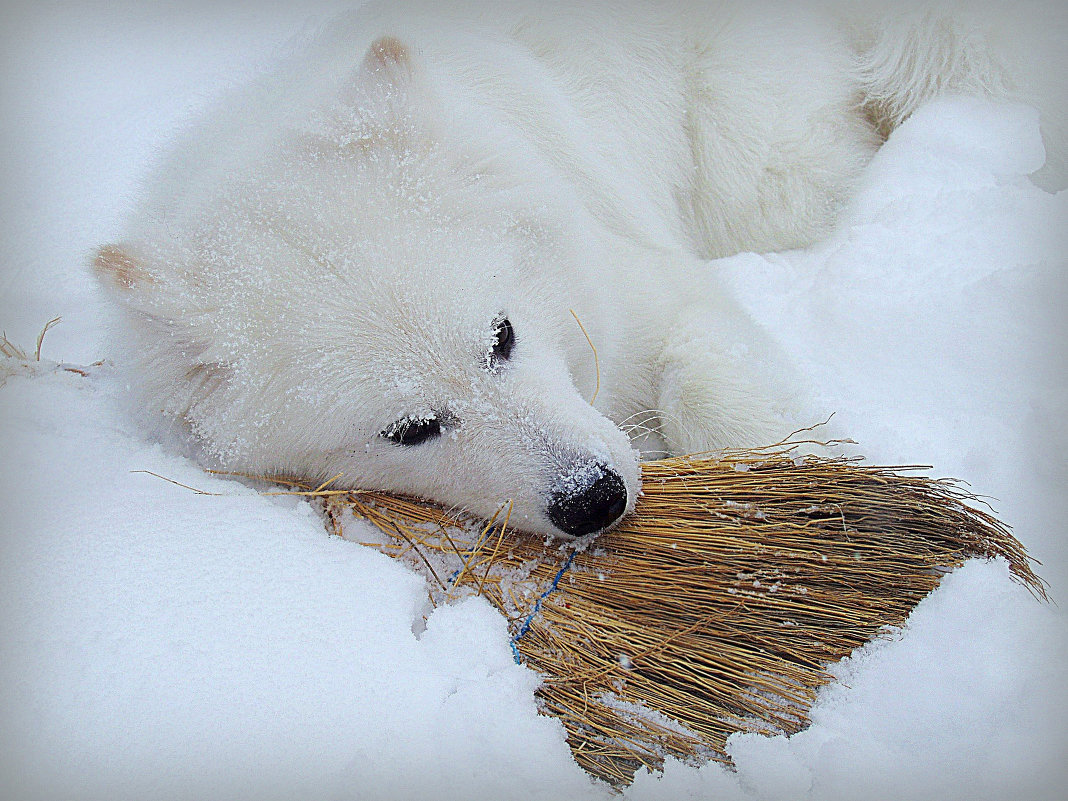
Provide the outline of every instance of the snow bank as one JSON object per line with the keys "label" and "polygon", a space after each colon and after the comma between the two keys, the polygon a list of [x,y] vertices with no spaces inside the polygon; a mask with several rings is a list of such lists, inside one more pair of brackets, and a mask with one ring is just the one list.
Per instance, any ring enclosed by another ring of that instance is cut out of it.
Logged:
{"label": "snow bank", "polygon": [[[308,505],[294,498],[261,496],[141,439],[121,410],[122,388],[106,365],[84,377],[44,363],[0,388],[0,784],[10,798],[610,798],[571,763],[560,724],[535,712],[536,675],[512,662],[504,621],[477,599],[430,613],[421,581],[382,555],[328,535]],[[1068,588],[1065,354],[1066,195],[1045,195],[1024,178],[1042,159],[1033,111],[956,99],[925,108],[896,133],[869,170],[865,186],[836,237],[809,251],[733,258],[723,265],[735,291],[800,364],[816,389],[813,415],[838,411],[832,425],[878,462],[931,462],[937,475],[957,475],[988,496],[1037,558],[1061,603]],[[175,125],[216,91],[262,64],[303,24],[308,11],[234,4],[195,6],[177,15],[148,6],[84,5],[4,8],[0,222],[4,244],[0,321],[12,339],[29,346],[43,322],[59,313],[66,319],[45,340],[44,356],[84,364],[105,356],[101,305],[83,267],[93,247],[114,238],[133,187]],[[1065,615],[1011,584],[1003,564],[973,563],[949,577],[916,611],[905,629],[863,649],[835,669],[840,681],[820,694],[810,729],[792,737],[735,736],[729,744],[739,770],[669,764],[663,776],[642,775],[625,796],[634,799],[1056,798],[1065,781]],[[217,495],[200,495],[135,470],[149,470]]]}

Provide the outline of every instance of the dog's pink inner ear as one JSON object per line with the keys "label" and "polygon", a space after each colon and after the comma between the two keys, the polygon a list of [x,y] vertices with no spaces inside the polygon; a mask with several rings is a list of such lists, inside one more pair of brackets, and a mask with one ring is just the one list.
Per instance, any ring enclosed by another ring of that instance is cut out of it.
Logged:
{"label": "dog's pink inner ear", "polygon": [[384,71],[394,73],[399,70],[407,71],[411,65],[411,53],[406,45],[394,36],[386,35],[378,38],[370,46],[363,62],[366,69],[372,72],[380,72]]}
{"label": "dog's pink inner ear", "polygon": [[93,261],[94,268],[100,277],[124,289],[132,289],[138,284],[151,280],[140,264],[123,250],[121,246],[115,245],[104,245],[97,253]]}

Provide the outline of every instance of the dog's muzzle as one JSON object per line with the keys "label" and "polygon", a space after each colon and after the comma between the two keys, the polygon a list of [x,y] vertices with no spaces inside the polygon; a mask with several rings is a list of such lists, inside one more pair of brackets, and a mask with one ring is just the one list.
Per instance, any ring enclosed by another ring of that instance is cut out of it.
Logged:
{"label": "dog's muzzle", "polygon": [[602,463],[585,464],[572,474],[563,478],[551,494],[547,512],[550,521],[563,532],[572,536],[581,536],[606,529],[618,520],[626,509],[628,497],[625,483],[620,475]]}

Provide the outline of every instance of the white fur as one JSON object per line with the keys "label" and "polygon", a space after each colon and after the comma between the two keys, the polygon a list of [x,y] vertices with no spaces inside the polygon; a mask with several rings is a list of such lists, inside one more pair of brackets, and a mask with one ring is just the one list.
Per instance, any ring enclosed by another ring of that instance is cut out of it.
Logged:
{"label": "white fur", "polygon": [[[301,56],[228,99],[185,137],[151,182],[124,242],[99,254],[97,269],[129,315],[140,404],[188,431],[205,462],[218,467],[320,480],[342,473],[341,485],[414,493],[487,515],[510,499],[514,524],[559,534],[545,513],[547,495],[599,463],[621,474],[632,506],[639,488],[638,456],[620,424],[651,447],[679,453],[772,443],[804,422],[790,418],[789,373],[765,338],[717,285],[713,258],[738,252],[804,246],[825,235],[885,131],[932,94],[948,89],[1010,89],[990,42],[926,12],[897,17],[886,27],[868,15],[680,2],[376,5],[339,20]],[[445,436],[418,446],[400,447],[380,435],[397,419],[434,414],[445,422]],[[517,342],[511,361],[489,366],[494,321],[504,313],[515,327]]]}

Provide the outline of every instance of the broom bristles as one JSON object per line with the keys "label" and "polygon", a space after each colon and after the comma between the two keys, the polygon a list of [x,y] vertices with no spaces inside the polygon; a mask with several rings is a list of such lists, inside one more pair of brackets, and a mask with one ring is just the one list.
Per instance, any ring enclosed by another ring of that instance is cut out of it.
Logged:
{"label": "broom bristles", "polygon": [[639,768],[659,769],[665,757],[728,762],[725,739],[734,731],[795,732],[808,725],[807,712],[819,688],[831,680],[826,668],[889,627],[902,626],[913,607],[937,585],[942,574],[970,557],[1005,558],[1014,577],[1041,599],[1047,595],[1024,550],[1005,527],[955,482],[906,474],[910,468],[871,467],[846,458],[793,457],[788,450],[735,452],[722,459],[674,458],[643,464],[643,491],[634,514],[596,540],[564,545],[504,529],[505,508],[490,525],[445,512],[432,504],[376,493],[332,494],[326,502],[339,534],[344,511],[369,521],[385,536],[373,546],[416,567],[427,576],[430,601],[436,605],[474,594],[482,595],[509,620],[517,658],[546,677],[538,693],[543,711],[562,720],[575,760],[590,773],[617,786],[628,784]]}

